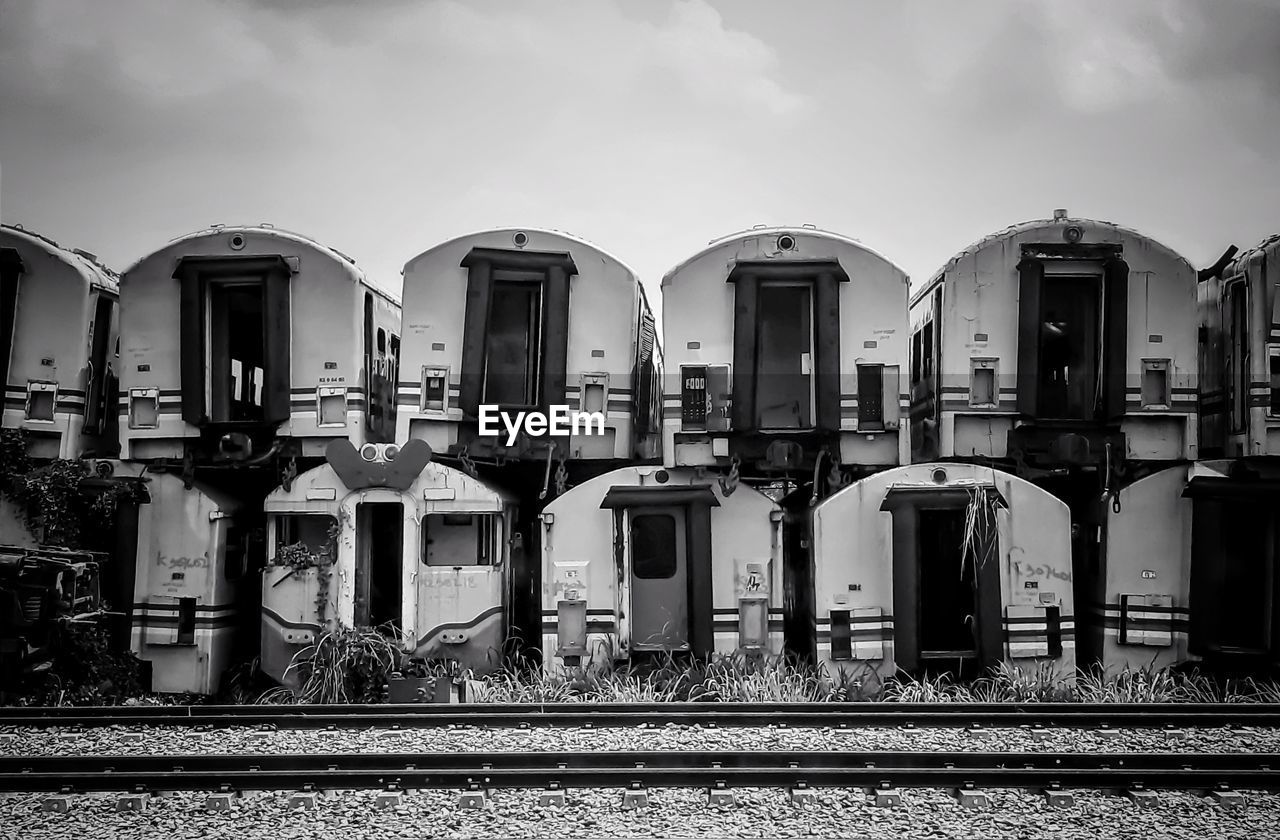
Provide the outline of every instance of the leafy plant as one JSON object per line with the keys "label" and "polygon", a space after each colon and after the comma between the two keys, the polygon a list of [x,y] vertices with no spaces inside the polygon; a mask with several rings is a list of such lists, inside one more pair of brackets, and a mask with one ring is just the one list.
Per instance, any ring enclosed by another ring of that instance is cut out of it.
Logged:
{"label": "leafy plant", "polygon": [[300,683],[295,693],[301,703],[362,703],[379,702],[385,699],[388,678],[400,661],[400,651],[380,628],[351,628],[339,626],[321,634],[315,643],[298,652],[285,672],[296,671]]}
{"label": "leafy plant", "polygon": [[47,668],[19,676],[16,692],[22,705],[114,705],[128,699],[134,699],[143,694],[143,663],[131,652],[119,652],[111,649],[108,629],[95,623],[74,623],[63,621],[52,629],[52,658]]}

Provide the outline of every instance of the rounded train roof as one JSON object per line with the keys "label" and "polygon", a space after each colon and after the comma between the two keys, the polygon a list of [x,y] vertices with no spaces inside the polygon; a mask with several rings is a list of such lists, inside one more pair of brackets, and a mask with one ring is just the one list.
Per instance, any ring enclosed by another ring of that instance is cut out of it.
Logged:
{"label": "rounded train roof", "polygon": [[881,260],[892,267],[907,278],[907,273],[902,267],[879,251],[852,237],[810,225],[790,226],[770,226],[762,225],[732,233],[713,239],[704,247],[680,262],[664,274],[660,285],[667,286],[674,276],[705,255],[734,240],[751,238],[763,235],[779,235],[785,233],[794,235],[817,236],[857,248]]}
{"label": "rounded train roof", "polygon": [[1148,242],[1175,259],[1185,264],[1188,270],[1194,272],[1194,268],[1188,260],[1170,246],[1135,229],[1105,220],[1068,216],[1061,218],[1056,218],[1029,220],[1017,223],[1001,230],[989,233],[957,252],[923,284],[920,290],[912,295],[911,304],[915,303],[921,293],[933,286],[935,282],[961,259],[980,250],[991,243],[1040,228],[1078,224],[1084,224],[1110,228],[1119,233]]}
{"label": "rounded train roof", "polygon": [[0,234],[7,234],[43,251],[49,255],[74,267],[92,285],[98,285],[117,295],[119,294],[119,275],[99,261],[97,256],[86,251],[65,247],[52,239],[36,232],[26,229],[20,225],[0,224]]}
{"label": "rounded train roof", "polygon": [[153,250],[137,260],[125,270],[124,275],[132,272],[140,264],[161,251],[166,250],[182,242],[235,232],[248,233],[273,237],[305,246],[329,256],[337,262],[345,264],[348,270],[358,282],[377,292],[398,306],[401,302],[394,294],[369,279],[351,256],[303,234],[263,223],[250,225],[215,225],[175,237],[159,248]]}
{"label": "rounded train roof", "polygon": [[1222,273],[1226,277],[1241,272],[1248,261],[1260,252],[1276,249],[1280,249],[1280,233],[1276,233],[1265,238],[1257,244],[1237,254]]}

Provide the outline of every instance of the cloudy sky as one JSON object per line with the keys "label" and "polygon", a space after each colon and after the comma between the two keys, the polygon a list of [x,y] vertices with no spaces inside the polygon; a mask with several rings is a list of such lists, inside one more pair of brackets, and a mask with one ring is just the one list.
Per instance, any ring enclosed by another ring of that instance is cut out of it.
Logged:
{"label": "cloudy sky", "polygon": [[1229,244],[1249,245],[1280,228],[1280,0],[908,1],[804,0],[383,0],[0,0],[0,216],[97,254],[118,270],[175,236],[216,223],[271,223],[313,236],[355,257],[376,282],[398,292],[403,262],[436,242],[470,230],[509,225],[558,228],[594,241],[636,268],[654,292],[664,272],[712,238],[757,224],[814,224],[860,239],[923,281],[957,250],[994,229],[1063,209],[1139,228],[1205,266]]}

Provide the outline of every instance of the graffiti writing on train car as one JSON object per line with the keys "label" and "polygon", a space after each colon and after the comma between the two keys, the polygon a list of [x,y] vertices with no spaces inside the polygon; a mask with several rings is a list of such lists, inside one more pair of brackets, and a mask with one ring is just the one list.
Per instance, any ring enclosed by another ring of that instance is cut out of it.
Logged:
{"label": "graffiti writing on train car", "polygon": [[196,568],[208,568],[209,561],[207,556],[166,556],[161,552],[157,552],[156,565],[165,568],[182,570]]}
{"label": "graffiti writing on train car", "polygon": [[1012,562],[1013,572],[1020,577],[1030,577],[1053,578],[1069,582],[1072,578],[1070,571],[1060,571],[1048,565],[1039,565],[1026,561],[1015,561]]}
{"label": "graffiti writing on train car", "polygon": [[430,588],[478,588],[479,584],[477,578],[473,576],[459,577],[439,577],[427,576],[424,580],[424,586]]}

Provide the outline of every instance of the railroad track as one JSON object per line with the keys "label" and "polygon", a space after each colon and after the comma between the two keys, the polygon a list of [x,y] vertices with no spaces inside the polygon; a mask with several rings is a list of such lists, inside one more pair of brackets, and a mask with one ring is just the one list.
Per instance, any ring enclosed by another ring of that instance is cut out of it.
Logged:
{"label": "railroad track", "polygon": [[356,754],[107,756],[0,756],[0,791],[73,793],[119,791],[478,788],[561,788],[719,786],[964,787],[1224,790],[1237,789],[1280,791],[1280,754],[1052,753],[892,752],[663,752],[360,753]]}
{"label": "railroad track", "polygon": [[734,704],[728,703],[572,704],[421,704],[221,706],[0,707],[0,726],[19,727],[271,727],[283,729],[332,728],[413,728],[459,726],[520,727],[662,726],[666,725],[831,727],[890,726],[913,727],[1072,727],[1077,728],[1280,727],[1280,704],[1081,704],[1077,703],[977,704],[848,703],[836,704]]}

